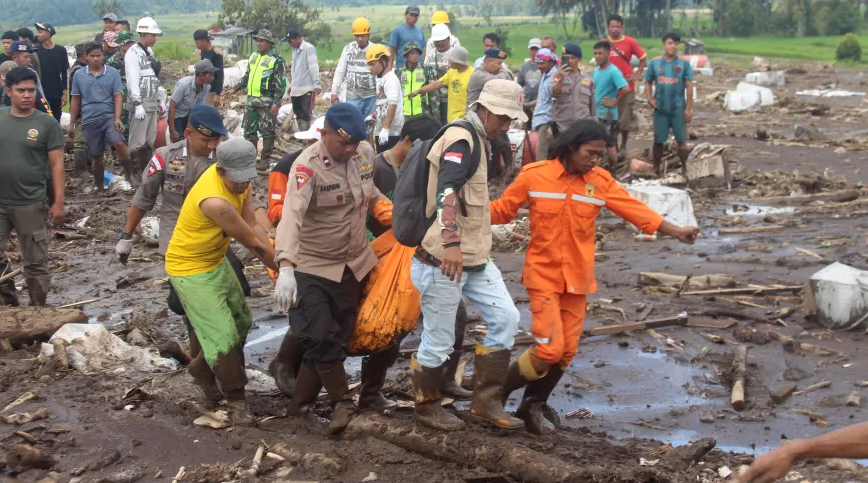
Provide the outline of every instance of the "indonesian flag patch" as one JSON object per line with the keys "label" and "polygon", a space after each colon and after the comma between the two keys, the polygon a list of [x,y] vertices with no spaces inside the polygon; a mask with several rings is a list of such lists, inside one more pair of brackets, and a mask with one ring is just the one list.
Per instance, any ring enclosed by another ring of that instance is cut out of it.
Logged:
{"label": "indonesian flag patch", "polygon": [[280,192],[276,191],[271,193],[271,199],[278,200],[282,200],[282,195]]}
{"label": "indonesian flag patch", "polygon": [[155,154],[151,159],[148,166],[147,177],[150,177],[160,171],[164,169],[165,164],[160,154]]}
{"label": "indonesian flag patch", "polygon": [[460,164],[462,161],[463,154],[456,152],[447,152],[442,156],[444,156],[444,160]]}

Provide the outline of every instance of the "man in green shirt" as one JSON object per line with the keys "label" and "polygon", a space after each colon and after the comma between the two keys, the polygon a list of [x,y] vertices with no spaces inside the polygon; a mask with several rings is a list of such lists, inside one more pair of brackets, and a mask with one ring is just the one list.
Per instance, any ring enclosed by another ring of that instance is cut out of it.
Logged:
{"label": "man in green shirt", "polygon": [[[36,111],[37,74],[29,68],[18,67],[5,74],[5,92],[11,99],[12,107],[0,109],[0,143],[3,147],[0,165],[0,247],[6,247],[13,228],[17,233],[31,305],[45,305],[50,284],[50,277],[47,265],[48,253],[48,237],[46,223],[49,213],[46,197],[46,172],[50,164],[54,194],[54,203],[50,209],[51,221],[60,225],[64,218],[64,188],[65,184],[63,158],[64,139],[60,126],[52,116]],[[14,283],[10,280],[0,288],[0,305],[18,305]],[[0,251],[0,276],[9,271],[8,263]]]}

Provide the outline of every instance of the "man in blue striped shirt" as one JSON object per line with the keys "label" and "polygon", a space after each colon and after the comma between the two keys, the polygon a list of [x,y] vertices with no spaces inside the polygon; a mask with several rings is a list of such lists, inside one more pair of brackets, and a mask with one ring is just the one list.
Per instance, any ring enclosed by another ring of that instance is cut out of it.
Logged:
{"label": "man in blue striped shirt", "polygon": [[536,150],[536,160],[547,159],[548,149],[553,139],[553,135],[550,124],[552,120],[554,100],[551,91],[550,82],[557,63],[557,57],[550,49],[542,48],[537,51],[533,59],[542,73],[542,77],[538,86],[539,89],[531,126],[532,130],[537,131],[538,135]]}

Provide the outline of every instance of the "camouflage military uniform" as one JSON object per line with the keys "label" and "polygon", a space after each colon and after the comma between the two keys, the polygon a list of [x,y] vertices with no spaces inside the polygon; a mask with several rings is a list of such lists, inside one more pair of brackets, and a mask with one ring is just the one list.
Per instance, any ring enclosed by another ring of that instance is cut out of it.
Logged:
{"label": "camouflage military uniform", "polygon": [[270,111],[273,106],[280,106],[282,98],[286,90],[286,68],[285,61],[273,46],[275,42],[270,31],[262,29],[253,38],[271,41],[272,47],[266,55],[255,51],[250,57],[247,71],[235,89],[239,90],[244,89],[247,93],[246,111],[243,123],[244,137],[255,145],[261,135],[263,142],[263,147],[257,167],[258,171],[267,171],[274,148],[276,119]]}
{"label": "camouflage military uniform", "polygon": [[[106,64],[117,69],[121,77],[123,88],[123,96],[125,100],[128,98],[127,82],[125,68],[124,56],[120,50],[107,60]],[[124,102],[122,107],[121,120],[124,127],[124,138],[128,143],[129,129],[129,113],[126,102]]]}

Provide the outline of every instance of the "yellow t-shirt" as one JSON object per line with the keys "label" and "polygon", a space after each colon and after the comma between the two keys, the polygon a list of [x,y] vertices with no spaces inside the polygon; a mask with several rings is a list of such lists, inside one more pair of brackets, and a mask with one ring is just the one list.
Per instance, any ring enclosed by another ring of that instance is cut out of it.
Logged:
{"label": "yellow t-shirt", "polygon": [[438,80],[448,89],[447,116],[447,122],[451,122],[457,119],[462,119],[467,108],[467,93],[470,76],[476,70],[472,67],[468,67],[464,72],[458,72],[455,68],[451,68]]}
{"label": "yellow t-shirt", "polygon": [[220,178],[215,164],[208,168],[201,176],[184,200],[173,235],[169,243],[165,258],[166,272],[171,276],[187,276],[205,273],[217,268],[222,262],[228,249],[231,238],[215,223],[203,214],[200,208],[201,201],[211,198],[219,198],[229,201],[235,209],[241,212],[246,198],[250,191],[249,187],[243,195],[235,195],[226,187]]}

